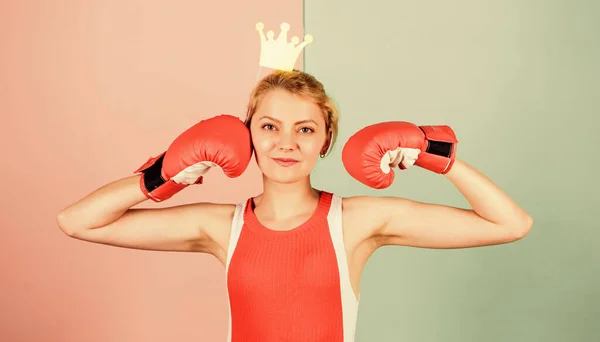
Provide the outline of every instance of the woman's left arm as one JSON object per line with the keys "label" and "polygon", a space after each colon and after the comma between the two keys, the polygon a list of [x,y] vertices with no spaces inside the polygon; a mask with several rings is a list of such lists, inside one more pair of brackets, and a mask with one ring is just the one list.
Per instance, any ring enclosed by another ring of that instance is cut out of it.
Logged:
{"label": "woman's left arm", "polygon": [[373,228],[372,235],[378,246],[389,245],[403,245],[428,248],[462,248],[501,244],[516,241],[526,236],[533,225],[533,219],[496,185],[484,175],[469,165],[457,158],[449,172],[444,175],[460,191],[471,206],[470,210],[435,204],[424,203],[396,197],[376,197],[362,198],[368,216],[372,216],[372,222],[377,222]]}

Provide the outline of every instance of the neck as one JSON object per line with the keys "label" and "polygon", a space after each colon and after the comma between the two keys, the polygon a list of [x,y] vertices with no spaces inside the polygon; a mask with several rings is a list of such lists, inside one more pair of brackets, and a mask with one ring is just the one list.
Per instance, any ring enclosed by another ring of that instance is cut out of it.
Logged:
{"label": "neck", "polygon": [[260,211],[269,216],[276,219],[281,218],[287,218],[298,214],[298,210],[304,208],[308,207],[312,208],[319,201],[319,192],[312,188],[309,176],[307,178],[297,182],[284,184],[274,182],[264,178],[263,182],[264,186],[264,190],[262,194],[254,199],[257,209],[260,205]]}

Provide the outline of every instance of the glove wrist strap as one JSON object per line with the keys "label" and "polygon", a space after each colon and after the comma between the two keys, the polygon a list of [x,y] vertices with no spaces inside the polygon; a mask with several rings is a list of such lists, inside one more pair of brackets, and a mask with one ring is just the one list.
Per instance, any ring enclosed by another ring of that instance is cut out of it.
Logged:
{"label": "glove wrist strap", "polygon": [[[165,153],[150,159],[133,173],[142,173],[140,180],[140,187],[143,193],[150,199],[155,202],[160,202],[170,198],[174,195],[189,185],[185,184],[180,184],[176,183],[172,180],[165,180],[162,175],[162,168]],[[197,181],[197,183],[202,183],[202,178]]]}
{"label": "glove wrist strap", "polygon": [[449,126],[442,125],[438,126],[418,126],[423,132],[427,141],[427,145],[424,151],[426,153],[420,156],[416,164],[437,173],[446,174],[452,167],[455,159],[457,140],[454,132]]}
{"label": "glove wrist strap", "polygon": [[161,174],[162,166],[164,158],[164,153],[157,158],[155,162],[143,171],[143,183],[146,191],[151,192],[167,182],[162,178]]}

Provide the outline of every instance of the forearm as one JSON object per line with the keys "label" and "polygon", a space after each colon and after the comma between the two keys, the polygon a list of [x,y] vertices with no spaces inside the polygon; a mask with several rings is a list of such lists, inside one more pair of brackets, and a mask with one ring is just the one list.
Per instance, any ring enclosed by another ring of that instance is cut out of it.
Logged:
{"label": "forearm", "polygon": [[517,229],[529,229],[532,223],[531,217],[519,206],[501,189],[483,174],[461,160],[457,158],[451,170],[445,175],[455,186],[460,191],[476,213],[481,217],[496,224]]}
{"label": "forearm", "polygon": [[64,209],[58,216],[57,220],[61,229],[70,231],[75,230],[96,228],[104,226],[115,221],[129,209],[147,199],[140,187],[140,175],[128,177],[106,184]]}

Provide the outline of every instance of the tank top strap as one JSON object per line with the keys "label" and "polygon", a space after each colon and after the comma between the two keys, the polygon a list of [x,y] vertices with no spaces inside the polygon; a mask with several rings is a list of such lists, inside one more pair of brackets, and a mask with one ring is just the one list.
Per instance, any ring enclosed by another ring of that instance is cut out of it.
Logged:
{"label": "tank top strap", "polygon": [[230,235],[228,247],[226,266],[226,270],[228,269],[232,256],[236,246],[241,234],[244,223],[244,213],[245,209],[248,204],[247,200],[244,202],[236,204],[231,226],[230,231]]}
{"label": "tank top strap", "polygon": [[343,199],[333,193],[331,201],[330,209],[328,213],[327,220],[331,239],[336,256],[340,279],[340,286],[342,298],[342,304],[344,315],[344,332],[345,336],[354,336],[355,332],[355,324],[357,320],[360,298],[360,294],[355,294],[351,282],[350,271],[345,248],[342,213],[342,207]]}

